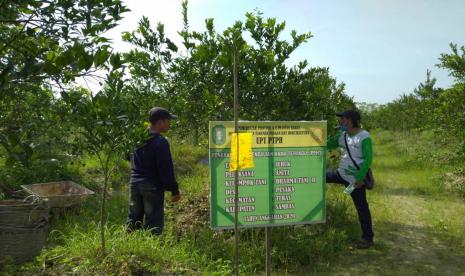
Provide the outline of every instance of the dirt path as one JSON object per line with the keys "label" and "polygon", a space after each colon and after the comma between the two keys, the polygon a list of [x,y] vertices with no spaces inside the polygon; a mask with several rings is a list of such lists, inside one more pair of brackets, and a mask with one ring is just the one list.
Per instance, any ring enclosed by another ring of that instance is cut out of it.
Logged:
{"label": "dirt path", "polygon": [[395,150],[395,146],[391,143],[381,143],[375,140],[375,156],[374,170],[377,181],[377,186],[374,190],[369,192],[368,199],[374,220],[375,240],[375,247],[368,250],[349,249],[344,257],[328,264],[327,268],[320,271],[316,274],[341,275],[465,275],[465,204],[464,200],[451,195],[447,195],[436,188],[438,171],[430,168],[419,168],[409,162],[408,158]]}

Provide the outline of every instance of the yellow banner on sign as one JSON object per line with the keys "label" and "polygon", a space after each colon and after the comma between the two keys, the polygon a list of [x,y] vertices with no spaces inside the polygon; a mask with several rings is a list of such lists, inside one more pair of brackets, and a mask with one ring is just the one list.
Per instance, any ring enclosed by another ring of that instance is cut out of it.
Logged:
{"label": "yellow banner on sign", "polygon": [[[252,147],[252,133],[231,133],[231,143],[230,166],[230,171],[235,171],[241,169],[248,168],[252,168],[254,167]],[[236,138],[239,136],[239,139]]]}

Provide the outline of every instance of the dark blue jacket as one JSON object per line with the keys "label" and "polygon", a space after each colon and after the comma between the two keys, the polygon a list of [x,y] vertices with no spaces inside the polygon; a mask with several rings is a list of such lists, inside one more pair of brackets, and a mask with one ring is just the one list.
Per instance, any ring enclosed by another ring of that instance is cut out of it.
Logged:
{"label": "dark blue jacket", "polygon": [[133,184],[145,181],[152,182],[157,187],[166,190],[171,191],[173,195],[179,194],[178,184],[175,178],[173,164],[169,144],[165,137],[162,136],[158,133],[151,133],[151,138],[147,140],[144,144],[136,149],[131,155],[131,183]]}

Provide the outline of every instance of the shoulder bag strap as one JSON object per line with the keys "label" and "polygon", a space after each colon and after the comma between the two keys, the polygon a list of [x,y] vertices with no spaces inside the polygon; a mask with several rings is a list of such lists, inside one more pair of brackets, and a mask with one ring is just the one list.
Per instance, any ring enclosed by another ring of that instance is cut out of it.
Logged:
{"label": "shoulder bag strap", "polygon": [[344,136],[344,138],[345,146],[347,150],[349,156],[351,160],[356,167],[356,168],[360,170],[360,168],[351,155],[350,149],[349,149],[347,141],[347,134],[345,131]]}

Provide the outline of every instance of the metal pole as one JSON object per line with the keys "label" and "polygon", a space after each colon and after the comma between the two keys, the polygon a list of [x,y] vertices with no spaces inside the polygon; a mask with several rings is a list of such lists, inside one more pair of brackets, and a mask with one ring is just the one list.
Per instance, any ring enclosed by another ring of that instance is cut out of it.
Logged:
{"label": "metal pole", "polygon": [[271,253],[270,238],[271,240],[270,234],[271,230],[269,227],[265,227],[265,234],[266,252],[266,276],[269,276],[271,272],[270,268],[271,262],[271,258],[270,251]]}
{"label": "metal pole", "polygon": [[238,173],[239,153],[239,146],[238,123],[238,94],[237,71],[237,50],[234,46],[234,65],[233,69],[234,87],[234,124],[237,141],[236,146],[237,144],[237,150],[236,155],[237,157],[236,170],[234,174],[235,199],[234,200],[234,241],[235,263],[235,276],[239,275],[239,271],[238,267],[239,263],[239,250],[238,245],[239,241],[238,216],[238,183],[239,177]]}

